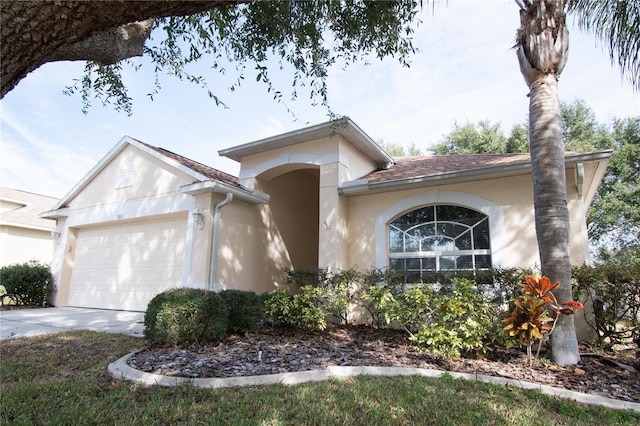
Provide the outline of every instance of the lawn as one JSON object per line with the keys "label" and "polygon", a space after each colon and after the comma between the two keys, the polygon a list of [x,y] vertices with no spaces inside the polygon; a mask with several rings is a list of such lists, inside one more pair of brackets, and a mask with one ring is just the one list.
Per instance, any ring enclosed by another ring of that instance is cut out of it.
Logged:
{"label": "lawn", "polygon": [[374,377],[287,386],[283,385],[224,389],[201,389],[189,386],[171,388],[147,387],[114,380],[105,371],[109,363],[143,345],[145,341],[120,335],[80,331],[61,334],[10,340],[0,342],[0,379],[1,383],[0,424],[22,425],[43,424],[51,425],[90,424],[130,425],[135,424],[190,424],[321,425],[328,424],[403,425],[412,424],[473,425],[487,424],[506,425],[608,425],[640,424],[640,413],[619,412],[597,407],[582,406],[566,400],[554,399],[536,392],[448,378],[436,379],[417,377],[382,378]]}

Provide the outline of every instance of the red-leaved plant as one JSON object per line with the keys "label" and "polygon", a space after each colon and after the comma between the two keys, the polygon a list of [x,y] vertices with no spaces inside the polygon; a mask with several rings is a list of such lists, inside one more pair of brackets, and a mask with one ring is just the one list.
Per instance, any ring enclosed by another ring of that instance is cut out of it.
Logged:
{"label": "red-leaved plant", "polygon": [[[551,334],[555,327],[560,314],[569,315],[574,314],[575,310],[584,309],[583,305],[579,302],[571,300],[560,305],[552,292],[560,283],[556,281],[552,282],[545,276],[532,275],[534,276],[525,276],[525,282],[519,285],[523,288],[524,294],[512,300],[514,309],[508,313],[509,317],[504,320],[505,324],[504,330],[507,334],[507,341],[515,341],[527,347],[527,364],[531,367],[539,355],[544,337]],[[537,340],[539,343],[535,358],[532,355],[532,346]]]}

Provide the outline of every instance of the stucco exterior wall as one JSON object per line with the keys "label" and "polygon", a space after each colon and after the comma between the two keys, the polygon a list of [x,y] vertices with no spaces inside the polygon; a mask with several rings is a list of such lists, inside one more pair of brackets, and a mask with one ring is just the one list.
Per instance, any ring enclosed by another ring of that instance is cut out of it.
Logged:
{"label": "stucco exterior wall", "polygon": [[50,264],[52,258],[54,245],[50,230],[39,230],[13,226],[3,225],[0,228],[0,266],[5,266],[17,263],[24,263],[28,261],[35,260],[44,264]]}
{"label": "stucco exterior wall", "polygon": [[260,179],[260,188],[271,196],[267,209],[268,208],[281,236],[294,268],[299,270],[318,268],[318,238],[319,180],[319,168],[292,171],[278,176],[267,182]]}
{"label": "stucco exterior wall", "polygon": [[286,270],[292,269],[292,263],[276,224],[269,208],[265,205],[249,205],[245,203],[233,201],[221,210],[221,231],[219,245],[219,253],[216,283],[218,288],[254,291],[259,294],[286,284]]}
{"label": "stucco exterior wall", "polygon": [[[148,204],[153,204],[155,199],[160,199],[168,195],[179,198],[172,202],[176,203],[179,199],[188,199],[192,196],[180,193],[179,188],[193,182],[193,177],[174,168],[170,168],[166,163],[134,147],[129,145],[97,175],[70,201],[69,206],[72,211],[100,206],[107,211],[117,211],[119,203],[143,200]],[[144,211],[130,212],[139,216],[144,215]],[[114,216],[113,220],[123,219],[122,217]]]}
{"label": "stucco exterior wall", "polygon": [[263,180],[269,180],[280,174],[301,168],[304,165],[311,165],[320,166],[335,163],[342,163],[346,168],[341,181],[355,179],[375,170],[376,165],[362,153],[356,149],[339,135],[322,138],[286,147],[242,157],[239,179],[242,184],[253,189],[256,183],[255,178],[259,176]]}
{"label": "stucco exterior wall", "polygon": [[[539,264],[539,257],[534,222],[533,198],[531,174],[497,178],[426,188],[348,197],[348,263],[363,269],[386,266],[386,252],[388,244],[388,223],[402,214],[422,206],[435,203],[463,205],[477,210],[486,209],[499,214],[488,214],[491,228],[492,260],[494,266],[511,267],[529,267]],[[586,230],[575,186],[572,182],[572,173],[569,169],[567,186],[571,227],[571,259],[573,264],[581,264],[588,259],[588,250],[586,250]],[[387,220],[382,224],[376,224],[376,218],[395,205],[400,206],[394,217]],[[381,263],[379,253],[381,249],[384,255]],[[385,226],[381,233],[380,226]],[[405,200],[413,200],[404,204]],[[502,224],[495,223],[498,219]]]}
{"label": "stucco exterior wall", "polygon": [[[180,282],[185,286],[203,287],[208,273],[207,262],[200,262],[199,257],[209,257],[209,241],[205,234],[195,234],[194,223],[191,213],[200,203],[205,209],[210,205],[211,193],[198,198],[181,192],[179,187],[193,182],[193,177],[173,167],[151,155],[129,144],[98,173],[89,180],[86,184],[68,203],[66,217],[59,218],[56,230],[61,236],[55,247],[52,265],[56,290],[52,293],[52,302],[59,307],[67,305],[69,298],[69,287],[72,279],[77,238],[82,229],[92,229],[154,221],[170,220],[178,214],[187,220],[186,232],[181,238],[184,247],[175,254],[181,257],[180,264],[184,259],[184,268]],[[150,235],[155,227],[147,227],[145,239],[161,242],[163,238],[160,230],[158,235]],[[191,270],[191,264],[204,265]],[[194,262],[191,258],[192,254],[196,257]]]}

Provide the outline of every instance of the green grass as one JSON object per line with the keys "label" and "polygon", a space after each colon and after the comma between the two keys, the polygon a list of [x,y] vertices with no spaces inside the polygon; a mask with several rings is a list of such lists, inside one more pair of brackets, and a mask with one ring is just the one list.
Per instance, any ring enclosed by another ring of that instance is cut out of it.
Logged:
{"label": "green grass", "polygon": [[113,380],[105,370],[109,363],[143,345],[144,341],[126,336],[80,331],[61,334],[4,341],[0,343],[0,424],[23,425],[41,424],[54,425],[86,424],[133,425],[191,424],[314,425],[336,424],[357,425],[402,425],[413,424],[460,425],[609,425],[640,424],[640,414],[579,405],[567,400],[553,399],[540,393],[453,379],[449,376],[439,379],[416,377],[383,378],[371,377],[287,386],[282,385],[223,389],[201,389],[190,386],[169,388],[147,387]]}

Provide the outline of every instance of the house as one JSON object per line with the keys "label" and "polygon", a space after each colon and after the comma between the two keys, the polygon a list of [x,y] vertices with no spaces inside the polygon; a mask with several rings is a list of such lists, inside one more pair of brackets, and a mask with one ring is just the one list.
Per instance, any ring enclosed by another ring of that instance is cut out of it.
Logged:
{"label": "house", "polygon": [[[531,164],[529,154],[431,156],[393,159],[350,119],[321,124],[223,150],[218,153],[241,163],[238,178],[158,147],[125,136],[54,208],[40,216],[57,220],[56,232],[60,233],[53,260],[56,288],[53,301],[56,305],[144,311],[153,295],[173,287],[252,290],[261,293],[285,284],[287,269],[370,267],[404,269],[410,281],[419,280],[422,273],[437,270],[465,270],[474,268],[531,266],[539,262],[534,223]],[[566,177],[571,225],[571,261],[577,265],[588,260],[585,213],[605,172],[611,151],[566,154]]]}
{"label": "house", "polygon": [[34,260],[44,264],[50,263],[54,245],[54,234],[55,222],[51,220],[40,218],[39,214],[54,207],[59,200],[55,198],[10,188],[2,187],[0,191],[0,267],[18,263],[23,263]]}

